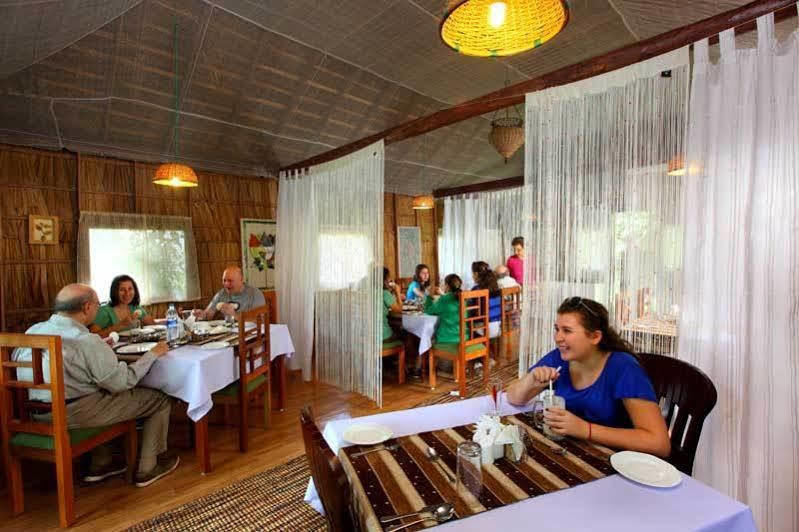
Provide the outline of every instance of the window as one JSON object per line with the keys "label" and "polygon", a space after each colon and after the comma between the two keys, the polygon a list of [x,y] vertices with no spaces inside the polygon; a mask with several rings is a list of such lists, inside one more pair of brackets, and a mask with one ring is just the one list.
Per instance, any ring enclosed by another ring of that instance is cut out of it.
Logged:
{"label": "window", "polygon": [[355,288],[367,278],[373,259],[369,238],[363,235],[348,233],[321,233],[319,237],[319,289],[329,291]]}

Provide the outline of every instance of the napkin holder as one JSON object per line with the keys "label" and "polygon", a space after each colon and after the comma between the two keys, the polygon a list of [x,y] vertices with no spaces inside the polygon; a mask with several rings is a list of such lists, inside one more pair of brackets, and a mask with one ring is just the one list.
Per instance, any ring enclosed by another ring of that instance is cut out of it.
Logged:
{"label": "napkin holder", "polygon": [[515,462],[521,460],[523,445],[519,438],[518,428],[514,425],[503,425],[498,418],[484,415],[479,419],[473,439],[476,443],[480,444],[482,452],[482,461],[484,465],[492,464],[496,460],[505,457]]}

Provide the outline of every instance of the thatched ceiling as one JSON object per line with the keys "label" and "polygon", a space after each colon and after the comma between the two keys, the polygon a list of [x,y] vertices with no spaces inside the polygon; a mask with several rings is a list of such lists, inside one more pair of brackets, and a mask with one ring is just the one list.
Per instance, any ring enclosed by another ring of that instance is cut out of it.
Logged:
{"label": "thatched ceiling", "polygon": [[[570,22],[561,34],[541,48],[504,60],[471,58],[455,54],[438,40],[438,27],[445,0],[40,0],[33,2],[0,0],[0,142],[76,150],[143,160],[161,160],[173,150],[174,62],[173,23],[178,22],[178,67],[182,100],[179,133],[180,155],[200,167],[273,176],[276,169],[406,121],[502,87],[507,76],[515,83],[741,5],[749,0],[570,0]],[[386,190],[410,194],[522,174],[521,151],[506,165],[487,143],[488,119],[478,117],[387,148]]]}

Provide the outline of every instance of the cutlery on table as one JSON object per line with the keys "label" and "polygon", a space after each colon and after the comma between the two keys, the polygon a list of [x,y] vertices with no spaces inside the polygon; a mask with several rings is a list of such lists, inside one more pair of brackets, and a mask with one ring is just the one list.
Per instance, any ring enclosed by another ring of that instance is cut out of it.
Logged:
{"label": "cutlery on table", "polygon": [[445,503],[429,505],[417,511],[408,513],[401,515],[385,516],[380,518],[380,523],[389,523],[401,519],[418,515],[424,513],[443,513],[453,507],[452,503],[443,502]]}
{"label": "cutlery on table", "polygon": [[437,464],[442,471],[443,471],[450,482],[455,482],[455,480],[446,468],[442,464],[437,462],[442,459],[441,458],[433,447],[428,447],[427,452],[428,459],[432,462]]}
{"label": "cutlery on table", "polygon": [[449,504],[445,504],[437,507],[435,511],[433,512],[431,517],[420,519],[409,523],[391,527],[386,530],[389,532],[393,532],[427,521],[435,520],[439,523],[442,523],[452,518],[455,511],[453,505]]}
{"label": "cutlery on table", "polygon": [[396,441],[389,444],[385,444],[374,448],[363,451],[357,452],[350,455],[351,459],[357,457],[370,453],[385,450],[389,451],[393,451],[399,448],[400,446],[399,442]]}

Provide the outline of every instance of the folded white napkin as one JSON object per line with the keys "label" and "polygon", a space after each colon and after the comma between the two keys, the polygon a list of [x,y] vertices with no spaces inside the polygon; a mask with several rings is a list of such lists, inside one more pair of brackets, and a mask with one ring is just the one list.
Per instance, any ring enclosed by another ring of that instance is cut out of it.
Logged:
{"label": "folded white napkin", "polygon": [[183,323],[185,328],[191,331],[193,331],[195,327],[196,319],[196,318],[192,313]]}
{"label": "folded white napkin", "polygon": [[505,425],[500,422],[498,418],[486,415],[483,415],[478,421],[476,430],[473,436],[473,441],[481,445],[482,453],[482,460],[483,464],[492,464],[494,460],[505,456],[505,445],[511,445],[513,456],[515,460],[520,460],[523,449],[523,445],[519,437],[518,428],[514,425]]}

